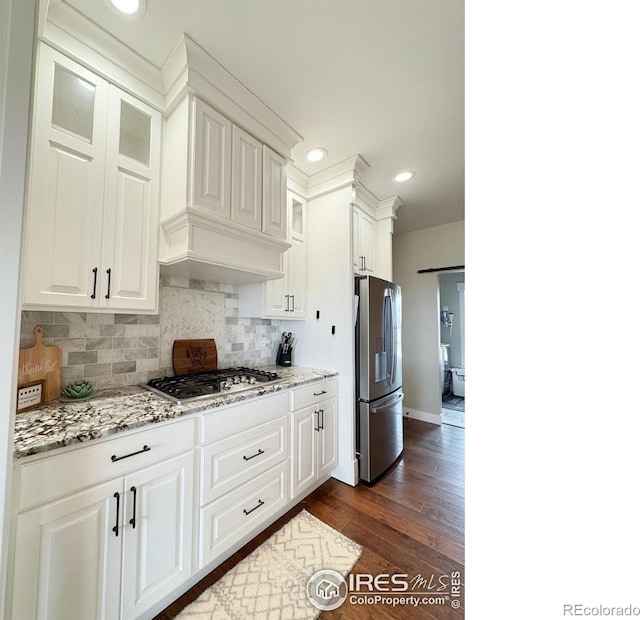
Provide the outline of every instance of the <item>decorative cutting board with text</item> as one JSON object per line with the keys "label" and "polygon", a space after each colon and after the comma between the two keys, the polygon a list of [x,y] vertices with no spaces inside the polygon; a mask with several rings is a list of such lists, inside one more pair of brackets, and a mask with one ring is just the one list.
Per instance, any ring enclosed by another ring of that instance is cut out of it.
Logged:
{"label": "decorative cutting board with text", "polygon": [[42,340],[43,330],[38,325],[34,329],[35,343],[33,347],[21,349],[19,353],[18,376],[18,387],[31,386],[39,382],[44,382],[43,388],[42,403],[58,398],[61,392],[61,360],[62,356],[60,346],[44,345]]}
{"label": "decorative cutting board with text", "polygon": [[217,369],[217,347],[214,339],[192,339],[190,340],[178,340],[174,341],[172,358],[173,362],[174,371],[176,375],[184,375],[199,372],[211,371]]}

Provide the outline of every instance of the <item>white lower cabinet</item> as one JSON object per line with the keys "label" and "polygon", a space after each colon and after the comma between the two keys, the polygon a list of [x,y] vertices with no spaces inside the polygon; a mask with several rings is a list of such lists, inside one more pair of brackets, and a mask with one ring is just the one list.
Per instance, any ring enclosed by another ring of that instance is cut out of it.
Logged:
{"label": "white lower cabinet", "polygon": [[291,434],[291,494],[293,498],[302,493],[323,477],[327,476],[337,465],[337,380],[330,380],[306,387],[292,393]]}
{"label": "white lower cabinet", "polygon": [[192,531],[194,499],[193,486],[193,474],[194,460],[193,453],[188,453],[131,475],[124,480],[125,502],[123,508],[123,523],[122,618],[135,618],[152,605],[165,597],[167,593],[181,585],[191,574]]}
{"label": "white lower cabinet", "polygon": [[45,619],[90,618],[106,619],[119,617],[119,589],[121,566],[120,558],[122,537],[116,537],[112,530],[116,520],[116,493],[122,495],[122,482],[103,484],[18,516],[16,532],[16,551],[13,572],[13,609],[10,617],[24,619],[41,618]]}
{"label": "white lower cabinet", "polygon": [[291,391],[283,391],[212,410],[176,421],[122,434],[107,441],[98,441],[64,452],[55,451],[16,461],[14,559],[9,571],[12,599],[7,612],[10,618],[53,620],[131,620],[155,613],[199,571],[207,573],[301,498],[330,474],[337,464],[337,379],[325,379]]}
{"label": "white lower cabinet", "polygon": [[202,508],[201,513],[201,537],[202,553],[201,562],[203,566],[210,563],[260,525],[264,521],[286,505],[288,498],[287,488],[288,470],[287,463],[283,462]]}
{"label": "white lower cabinet", "polygon": [[253,531],[259,531],[262,523],[285,507],[289,499],[288,488],[288,392],[282,392],[240,404],[222,411],[215,411],[203,417],[203,445],[201,449],[200,544],[199,568],[212,563]]}
{"label": "white lower cabinet", "polygon": [[[128,473],[90,487],[78,490],[17,515],[13,575],[12,617],[22,619],[40,618],[48,620],[136,618],[192,575],[192,543],[194,496],[194,420],[189,420],[186,426],[175,425],[173,446],[168,444],[165,427],[133,435],[145,448],[128,453],[119,452],[129,437],[86,447],[58,456],[27,464],[62,471],[86,451],[86,463],[94,464],[93,449],[101,453],[112,444],[116,461],[105,463],[104,469],[128,467]],[[184,452],[188,438],[191,444],[189,451]],[[185,453],[172,456],[177,450]]]}

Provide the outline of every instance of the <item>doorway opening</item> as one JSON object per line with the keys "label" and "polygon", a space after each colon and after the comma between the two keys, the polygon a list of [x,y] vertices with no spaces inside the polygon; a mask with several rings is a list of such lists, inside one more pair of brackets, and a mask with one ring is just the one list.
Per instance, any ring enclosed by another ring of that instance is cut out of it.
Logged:
{"label": "doorway opening", "polygon": [[457,272],[443,273],[438,276],[438,292],[440,319],[440,385],[442,397],[441,421],[445,424],[449,424],[465,428],[465,382],[466,378],[465,355],[465,275],[463,270]]}

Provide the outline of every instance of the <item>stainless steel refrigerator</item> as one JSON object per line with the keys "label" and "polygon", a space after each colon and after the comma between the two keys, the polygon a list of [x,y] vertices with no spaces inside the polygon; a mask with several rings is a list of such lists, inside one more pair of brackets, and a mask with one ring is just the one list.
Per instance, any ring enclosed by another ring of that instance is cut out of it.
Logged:
{"label": "stainless steel refrigerator", "polygon": [[398,285],[370,276],[355,279],[356,308],[356,448],[359,461],[360,479],[371,483],[396,460],[403,450],[401,323],[401,290]]}

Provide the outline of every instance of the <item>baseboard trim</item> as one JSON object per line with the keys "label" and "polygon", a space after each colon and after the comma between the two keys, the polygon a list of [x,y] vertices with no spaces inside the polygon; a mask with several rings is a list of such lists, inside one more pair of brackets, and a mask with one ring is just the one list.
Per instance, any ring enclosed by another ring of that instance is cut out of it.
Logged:
{"label": "baseboard trim", "polygon": [[440,414],[431,413],[405,407],[403,409],[405,419],[406,418],[416,419],[418,420],[434,424],[441,425],[442,423]]}
{"label": "baseboard trim", "polygon": [[352,461],[346,464],[346,466],[340,466],[333,470],[331,476],[336,479],[351,486],[356,486],[358,483],[358,459],[353,459]]}

